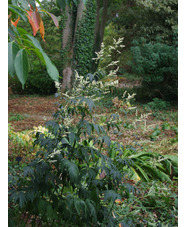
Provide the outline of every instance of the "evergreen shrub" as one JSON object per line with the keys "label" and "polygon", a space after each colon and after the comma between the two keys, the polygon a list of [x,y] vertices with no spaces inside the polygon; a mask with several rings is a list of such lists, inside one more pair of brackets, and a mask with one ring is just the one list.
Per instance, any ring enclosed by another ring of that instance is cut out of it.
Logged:
{"label": "evergreen shrub", "polygon": [[142,76],[143,80],[143,86],[149,89],[150,93],[154,93],[159,94],[160,98],[170,99],[177,98],[178,86],[178,56],[177,58],[178,50],[176,41],[172,46],[165,44],[159,39],[155,42],[148,42],[143,37],[138,41],[133,41],[133,45],[131,48],[133,58],[130,63],[132,67],[132,71],[137,74]]}

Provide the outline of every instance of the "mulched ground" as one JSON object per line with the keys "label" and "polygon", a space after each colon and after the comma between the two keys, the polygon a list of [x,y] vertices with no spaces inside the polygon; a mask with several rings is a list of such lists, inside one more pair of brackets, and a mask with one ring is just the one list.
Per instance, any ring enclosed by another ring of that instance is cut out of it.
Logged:
{"label": "mulched ground", "polygon": [[17,114],[21,114],[21,117],[22,115],[24,119],[20,120],[11,120],[11,118],[9,118],[9,123],[11,123],[15,130],[16,131],[21,131],[33,128],[33,126],[35,126],[44,125],[46,121],[52,119],[52,114],[56,111],[58,107],[57,105],[58,99],[53,96],[42,97],[24,96],[17,97],[15,96],[10,96],[8,102],[8,108],[9,116],[11,115],[13,116]]}

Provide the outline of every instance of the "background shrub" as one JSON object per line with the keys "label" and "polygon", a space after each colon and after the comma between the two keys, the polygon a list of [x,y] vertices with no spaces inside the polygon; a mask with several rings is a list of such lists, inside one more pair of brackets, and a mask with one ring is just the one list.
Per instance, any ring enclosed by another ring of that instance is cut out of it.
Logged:
{"label": "background shrub", "polygon": [[157,39],[157,42],[147,42],[146,39],[142,38],[138,41],[133,41],[133,45],[131,48],[133,58],[131,62],[132,71],[142,76],[143,80],[143,86],[147,88],[152,92],[156,93],[159,93],[159,96],[166,99],[173,99],[177,98],[178,86],[178,62],[177,53],[178,53],[176,40],[172,46],[162,43],[162,41]]}
{"label": "background shrub", "polygon": [[8,83],[9,81],[9,88],[10,86],[14,94],[32,94],[47,95],[54,94],[56,90],[54,82],[49,76],[46,71],[46,70],[39,69],[35,69],[31,71],[25,85],[25,89],[23,90],[21,85],[17,77],[11,78],[13,77],[9,77]]}

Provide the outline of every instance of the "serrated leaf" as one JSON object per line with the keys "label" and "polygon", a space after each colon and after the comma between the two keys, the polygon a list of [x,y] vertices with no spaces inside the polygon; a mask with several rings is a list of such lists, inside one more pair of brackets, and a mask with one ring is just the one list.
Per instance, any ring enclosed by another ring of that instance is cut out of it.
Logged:
{"label": "serrated leaf", "polygon": [[95,210],[96,205],[95,204],[92,200],[86,199],[85,204],[86,202],[87,207],[89,210],[90,216],[94,218],[96,220],[97,220],[96,209]]}
{"label": "serrated leaf", "polygon": [[24,168],[24,175],[23,176],[25,177],[29,175],[32,175],[34,172],[32,168],[28,166]]}
{"label": "serrated leaf", "polygon": [[17,54],[20,49],[17,43],[13,42],[9,42],[8,45],[8,73],[13,77],[15,74],[15,69],[14,64],[15,58]]}
{"label": "serrated leaf", "polygon": [[21,209],[25,204],[27,200],[26,198],[26,194],[24,192],[20,191],[15,191],[15,192],[11,194],[10,199],[10,201],[14,201],[15,203],[18,202],[19,202],[19,205]]}
{"label": "serrated leaf", "polygon": [[69,141],[71,145],[73,145],[75,140],[75,133],[71,132],[69,135]]}
{"label": "serrated leaf", "polygon": [[24,85],[26,81],[28,74],[28,69],[29,65],[28,64],[28,60],[27,53],[25,49],[20,49],[22,50],[19,50],[16,56],[14,64],[15,69],[16,73],[17,76],[22,85],[22,86],[24,89]]}
{"label": "serrated leaf", "polygon": [[86,205],[84,201],[80,199],[75,199],[74,201],[74,205],[79,216],[83,215],[81,214],[85,215],[86,213]]}
{"label": "serrated leaf", "polygon": [[67,172],[68,171],[70,179],[72,182],[76,182],[78,180],[79,174],[79,170],[76,164],[66,159],[64,160],[63,160],[61,165],[63,170],[63,168],[66,168]]}

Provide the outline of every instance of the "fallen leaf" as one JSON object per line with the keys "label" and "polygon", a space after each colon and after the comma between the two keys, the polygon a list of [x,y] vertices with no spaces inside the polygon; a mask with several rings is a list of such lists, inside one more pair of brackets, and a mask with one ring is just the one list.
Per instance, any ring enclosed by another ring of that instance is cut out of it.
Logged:
{"label": "fallen leaf", "polygon": [[116,202],[115,203],[119,204],[119,205],[123,202],[119,199],[118,199],[114,201]]}

